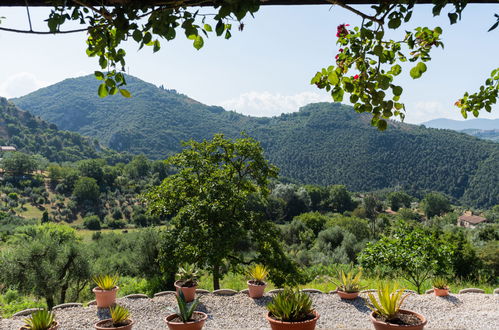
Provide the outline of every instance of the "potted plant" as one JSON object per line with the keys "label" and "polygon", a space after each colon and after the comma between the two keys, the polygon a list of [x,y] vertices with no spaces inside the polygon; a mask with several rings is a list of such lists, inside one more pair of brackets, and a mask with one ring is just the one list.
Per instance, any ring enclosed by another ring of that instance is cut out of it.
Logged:
{"label": "potted plant", "polygon": [[198,273],[194,265],[185,265],[179,268],[177,275],[179,279],[174,283],[176,290],[178,296],[181,290],[186,302],[190,302],[194,300],[197,287]]}
{"label": "potted plant", "polygon": [[104,308],[109,307],[115,304],[117,291],[120,289],[117,285],[119,279],[119,275],[98,275],[93,277],[93,280],[97,286],[92,290],[95,294],[97,307]]}
{"label": "potted plant", "polygon": [[347,274],[342,269],[338,273],[337,279],[332,281],[337,287],[337,293],[340,297],[342,299],[352,300],[357,298],[362,287],[361,287],[360,283],[362,272],[360,269],[356,270],[351,269]]}
{"label": "potted plant", "polygon": [[102,320],[98,322],[94,325],[95,329],[100,330],[107,330],[111,329],[124,330],[131,330],[134,322],[130,317],[129,310],[119,305],[114,306],[110,307],[111,318],[109,319]]}
{"label": "potted plant", "polygon": [[448,296],[449,292],[449,290],[448,281],[443,277],[435,277],[432,282],[434,293],[437,296]]}
{"label": "potted plant", "polygon": [[207,318],[207,314],[198,311],[194,311],[199,303],[199,298],[197,298],[190,303],[186,302],[184,295],[182,291],[181,290],[177,296],[178,311],[174,313],[167,316],[165,320],[170,330],[198,330],[202,329]]}
{"label": "potted plant", "polygon": [[396,285],[392,286],[388,283],[382,285],[377,291],[378,299],[371,293],[368,294],[372,311],[370,315],[371,320],[376,330],[404,329],[405,330],[419,330],[423,329],[427,322],[426,318],[422,315],[412,311],[400,309],[403,302],[409,294],[404,294],[404,289],[397,290]]}
{"label": "potted plant", "polygon": [[53,312],[43,309],[34,312],[28,317],[24,320],[25,324],[19,330],[55,330],[59,328],[58,322],[55,321],[55,317]]}
{"label": "potted plant", "polygon": [[311,330],[315,329],[316,323],[320,316],[312,307],[312,301],[309,295],[305,292],[301,292],[297,289],[286,288],[274,296],[272,300],[267,306],[268,312],[266,317],[270,324],[272,330],[278,330],[295,329],[304,330]]}
{"label": "potted plant", "polygon": [[247,271],[248,274],[251,279],[247,281],[249,296],[252,298],[259,298],[263,296],[264,291],[267,284],[264,281],[268,275],[268,271],[265,266],[260,264],[256,264],[256,265],[249,267]]}

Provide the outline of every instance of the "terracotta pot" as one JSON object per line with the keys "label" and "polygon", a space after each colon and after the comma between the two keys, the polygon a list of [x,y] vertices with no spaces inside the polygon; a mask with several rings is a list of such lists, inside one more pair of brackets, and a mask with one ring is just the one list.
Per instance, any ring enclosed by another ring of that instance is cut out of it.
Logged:
{"label": "terracotta pot", "polygon": [[171,314],[167,316],[164,320],[167,324],[169,329],[172,330],[198,330],[202,329],[208,316],[208,315],[202,312],[195,311],[194,314],[201,315],[202,319],[195,321],[183,323],[184,322],[175,322],[169,321],[177,317],[177,314]]}
{"label": "terracotta pot", "polygon": [[[55,330],[59,329],[59,325],[57,321],[53,321],[55,322],[55,325],[54,325],[50,328],[47,330]],[[28,329],[23,326],[24,327],[22,327],[18,330],[30,330]]]}
{"label": "terracotta pot", "polygon": [[111,329],[116,330],[131,330],[134,323],[134,321],[130,319],[128,320],[132,321],[127,325],[118,327],[104,327],[103,324],[111,320],[112,319],[106,319],[98,322],[94,324],[95,329],[100,330],[107,330]]}
{"label": "terracotta pot", "polygon": [[259,298],[263,296],[265,288],[266,288],[267,284],[264,282],[266,284],[260,285],[258,285],[250,283],[252,281],[247,281],[248,287],[249,292],[248,293],[250,298]]}
{"label": "terracotta pot", "polygon": [[438,296],[448,296],[449,292],[449,288],[442,289],[438,288],[433,288],[434,292],[435,295]]}
{"label": "terracotta pot", "polygon": [[97,307],[102,308],[109,307],[115,304],[117,291],[120,289],[117,285],[114,289],[110,290],[103,290],[97,287],[95,287],[92,291],[94,292],[96,300]]}
{"label": "terracotta pot", "polygon": [[178,284],[179,280],[174,283],[176,290],[178,296],[179,289],[180,290],[182,290],[184,297],[186,302],[190,302],[194,300],[195,298],[196,291],[197,287],[197,285],[192,287],[183,287]]}
{"label": "terracotta pot", "polygon": [[285,330],[289,329],[294,330],[314,330],[316,326],[316,323],[320,316],[316,311],[313,311],[315,318],[313,319],[301,322],[285,322],[276,320],[270,317],[270,312],[265,316],[270,324],[272,330]]}
{"label": "terracotta pot", "polygon": [[412,314],[419,318],[420,319],[422,323],[418,325],[412,326],[405,326],[394,324],[392,324],[376,320],[374,316],[374,312],[371,312],[370,317],[375,329],[378,330],[391,330],[395,329],[400,330],[422,330],[426,324],[427,322],[426,318],[422,315],[418,313],[412,311],[400,309],[398,313]]}
{"label": "terracotta pot", "polygon": [[359,294],[359,292],[351,292],[351,293],[338,290],[336,292],[341,299],[352,300],[357,298]]}

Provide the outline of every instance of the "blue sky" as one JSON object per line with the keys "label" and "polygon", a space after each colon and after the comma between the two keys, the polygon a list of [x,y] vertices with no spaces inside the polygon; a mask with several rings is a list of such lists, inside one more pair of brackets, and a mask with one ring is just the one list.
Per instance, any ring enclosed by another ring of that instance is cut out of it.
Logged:
{"label": "blue sky", "polygon": [[[286,7],[263,7],[255,16],[244,20],[245,28],[243,32],[235,32],[230,40],[211,37],[200,51],[195,51],[190,42],[182,37],[168,43],[163,40],[161,52],[153,54],[151,49],[138,50],[135,44],[126,45],[129,73],[149,82],[177,90],[203,103],[221,105],[230,110],[258,116],[270,116],[297,110],[301,106],[311,102],[330,100],[330,95],[308,83],[316,71],[331,64],[338,49],[335,43],[336,26],[341,23],[360,24],[360,18],[340,8],[327,6],[290,6]],[[407,108],[407,122],[416,123],[439,117],[462,119],[453,104],[465,91],[474,91],[499,64],[499,29],[486,33],[494,21],[493,14],[499,12],[498,5],[470,5],[464,12],[463,21],[450,27],[446,14],[434,19],[431,14],[431,6],[422,5],[417,7],[411,24],[403,26],[405,30],[416,26],[443,27],[445,48],[433,51],[433,59],[428,65],[428,71],[421,79],[412,80],[405,69],[401,83],[404,87],[403,99]],[[91,73],[98,68],[97,61],[85,55],[85,34],[49,36],[35,36],[0,32],[0,95],[8,97],[19,96],[67,78]],[[0,16],[8,17],[1,26],[27,28],[25,8],[0,8]],[[47,17],[47,9],[32,9],[31,13],[36,29],[46,29],[43,19]],[[483,111],[482,118],[499,118],[499,106],[495,105],[490,115]],[[403,39],[404,31],[391,32],[393,39]]]}

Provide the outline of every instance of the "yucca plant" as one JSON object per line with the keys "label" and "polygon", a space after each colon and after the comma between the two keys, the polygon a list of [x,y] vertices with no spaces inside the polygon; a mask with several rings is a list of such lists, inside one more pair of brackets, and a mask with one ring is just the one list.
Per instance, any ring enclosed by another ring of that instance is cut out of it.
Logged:
{"label": "yucca plant", "polygon": [[332,279],[331,282],[336,285],[338,290],[349,293],[359,292],[363,288],[360,283],[361,279],[362,273],[361,269],[352,269],[346,273],[342,270],[339,271],[336,279]]}
{"label": "yucca plant", "polygon": [[198,271],[194,265],[193,265],[186,264],[179,268],[179,269],[177,273],[178,279],[182,282],[182,286],[187,287],[192,287],[197,285],[198,275]]}
{"label": "yucca plant", "polygon": [[199,297],[193,300],[192,302],[188,303],[186,302],[185,297],[182,291],[180,291],[178,295],[176,297],[178,306],[178,310],[176,312],[177,315],[181,318],[182,322],[186,323],[186,322],[190,321],[195,310],[199,303]]}
{"label": "yucca plant", "polygon": [[51,328],[51,327],[55,325],[55,317],[53,312],[43,309],[33,313],[27,318],[24,321],[25,323],[23,327],[24,329],[35,330],[47,330]]}
{"label": "yucca plant", "polygon": [[247,269],[247,273],[253,282],[254,280],[254,284],[261,285],[265,285],[264,281],[266,278],[268,274],[268,270],[265,266],[260,264],[255,264],[257,265],[251,266]]}
{"label": "yucca plant", "polygon": [[117,285],[119,280],[119,276],[116,274],[114,275],[97,275],[92,277],[93,280],[98,287],[103,290],[110,290],[114,289]]}
{"label": "yucca plant", "polygon": [[441,289],[448,289],[448,282],[446,278],[444,277],[436,277],[432,280],[432,284],[434,288]]}
{"label": "yucca plant", "polygon": [[128,323],[129,318],[130,314],[129,310],[119,305],[115,305],[114,307],[110,307],[110,313],[113,324],[114,327],[118,327],[127,325]]}
{"label": "yucca plant", "polygon": [[375,313],[375,314],[384,318],[388,321],[394,319],[399,311],[400,307],[409,294],[405,294],[404,289],[398,289],[396,284],[392,285],[388,282],[381,284],[377,291],[378,299],[369,291],[368,295],[370,302],[369,306]]}
{"label": "yucca plant", "polygon": [[267,306],[268,309],[274,319],[286,322],[299,322],[307,319],[313,311],[311,298],[307,293],[298,291],[298,289],[286,288],[274,296],[272,300]]}

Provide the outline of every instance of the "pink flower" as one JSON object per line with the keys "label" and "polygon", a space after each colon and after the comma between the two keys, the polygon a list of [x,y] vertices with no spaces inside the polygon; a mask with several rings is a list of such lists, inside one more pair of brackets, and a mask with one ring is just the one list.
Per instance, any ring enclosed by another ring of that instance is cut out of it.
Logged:
{"label": "pink flower", "polygon": [[348,24],[341,24],[337,26],[337,32],[336,36],[339,37],[343,37],[349,34],[349,33],[346,27],[351,25]]}
{"label": "pink flower", "polygon": [[341,47],[339,50],[340,53],[344,51],[343,47],[342,49]]}
{"label": "pink flower", "polygon": [[358,74],[354,76],[353,79],[355,79],[355,80],[359,78],[359,75]]}

